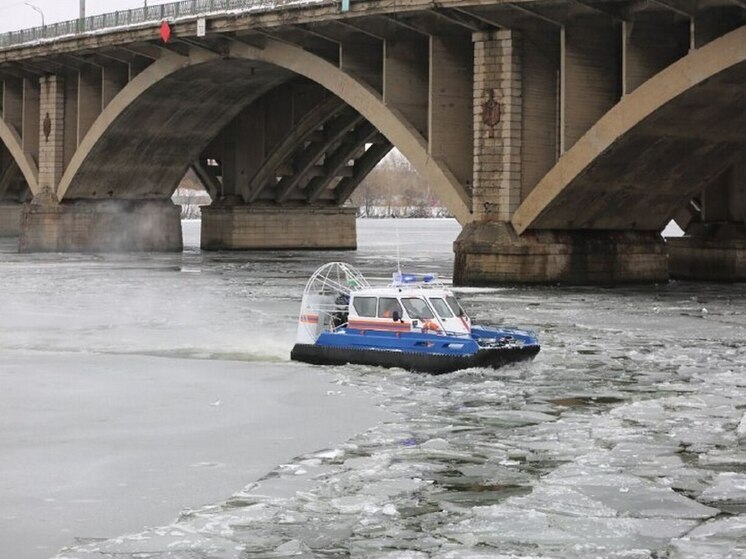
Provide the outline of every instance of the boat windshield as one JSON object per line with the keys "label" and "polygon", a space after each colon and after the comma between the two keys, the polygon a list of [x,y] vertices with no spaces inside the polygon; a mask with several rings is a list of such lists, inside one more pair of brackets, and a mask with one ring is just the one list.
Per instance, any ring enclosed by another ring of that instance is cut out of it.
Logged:
{"label": "boat windshield", "polygon": [[425,320],[434,318],[433,314],[426,302],[422,299],[418,298],[403,298],[402,302],[408,314],[411,319],[418,319]]}
{"label": "boat windshield", "polygon": [[439,298],[430,298],[429,300],[439,317],[444,319],[451,318],[454,316],[449,307],[443,299]]}
{"label": "boat windshield", "polygon": [[451,295],[446,297],[447,303],[453,312],[458,316],[466,316],[465,312],[455,297]]}

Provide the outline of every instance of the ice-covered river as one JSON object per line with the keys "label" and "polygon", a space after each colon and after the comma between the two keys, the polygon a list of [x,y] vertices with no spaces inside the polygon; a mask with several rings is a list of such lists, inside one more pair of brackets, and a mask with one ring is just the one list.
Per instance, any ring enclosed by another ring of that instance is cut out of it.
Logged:
{"label": "ice-covered river", "polygon": [[367,276],[384,281],[394,268],[398,236],[403,267],[450,276],[457,223],[445,220],[360,221],[357,253],[278,252],[221,254],[199,252],[196,223],[185,224],[186,251],[178,255],[17,255],[9,242],[0,247],[0,558],[52,557],[60,546],[64,558],[200,558],[307,557],[468,558],[495,557],[614,558],[746,558],[746,286],[684,283],[616,289],[557,287],[461,290],[465,306],[479,321],[524,326],[537,330],[544,348],[535,361],[494,371],[474,370],[437,377],[355,366],[320,369],[287,361],[303,284],[313,269],[327,260],[344,259],[360,267]]}

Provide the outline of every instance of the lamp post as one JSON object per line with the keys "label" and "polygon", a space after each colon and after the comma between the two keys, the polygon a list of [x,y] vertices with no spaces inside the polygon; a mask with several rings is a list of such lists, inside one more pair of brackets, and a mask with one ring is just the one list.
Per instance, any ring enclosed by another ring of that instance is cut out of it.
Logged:
{"label": "lamp post", "polygon": [[84,20],[86,16],[85,11],[86,13],[85,4],[85,0],[80,0],[80,2],[79,19]]}
{"label": "lamp post", "polygon": [[45,26],[45,21],[44,14],[42,10],[36,6],[28,2],[24,2],[24,4],[28,6],[38,13],[39,13],[41,17],[42,27]]}

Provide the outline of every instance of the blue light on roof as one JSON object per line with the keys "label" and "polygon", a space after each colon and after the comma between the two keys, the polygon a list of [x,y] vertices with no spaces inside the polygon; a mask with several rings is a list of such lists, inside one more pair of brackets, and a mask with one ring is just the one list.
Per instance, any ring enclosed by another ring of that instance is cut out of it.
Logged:
{"label": "blue light on roof", "polygon": [[419,283],[430,284],[437,281],[437,275],[432,273],[428,274],[416,274],[396,272],[393,275],[393,284],[396,285],[417,284]]}

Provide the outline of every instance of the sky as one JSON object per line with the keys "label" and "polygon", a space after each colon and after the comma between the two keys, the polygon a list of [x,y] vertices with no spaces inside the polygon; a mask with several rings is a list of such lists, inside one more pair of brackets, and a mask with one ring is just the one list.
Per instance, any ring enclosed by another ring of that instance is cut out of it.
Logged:
{"label": "sky", "polygon": [[[79,16],[80,0],[0,0],[0,33],[10,31],[33,27],[41,25],[41,15],[27,4],[35,5],[44,15],[45,24],[75,19]],[[129,9],[143,6],[146,0],[86,0],[86,14],[90,15]],[[147,0],[147,5],[154,5],[166,3],[171,0]]]}

